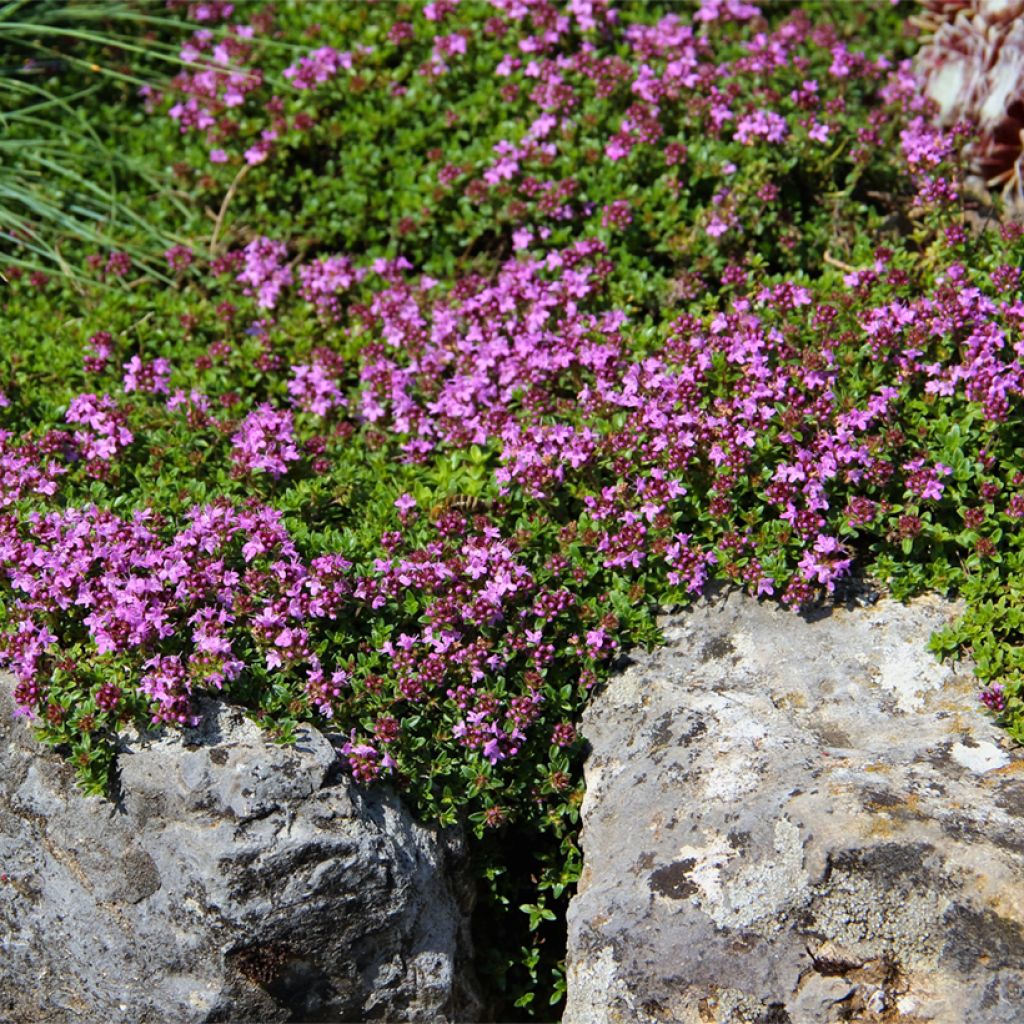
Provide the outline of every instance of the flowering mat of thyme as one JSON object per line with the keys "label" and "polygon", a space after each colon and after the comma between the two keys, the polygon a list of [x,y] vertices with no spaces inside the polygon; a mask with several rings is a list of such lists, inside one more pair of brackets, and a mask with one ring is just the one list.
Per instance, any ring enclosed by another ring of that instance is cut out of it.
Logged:
{"label": "flowering mat of thyme", "polygon": [[977,129],[965,120],[943,129],[910,64],[923,32],[910,4],[609,3],[605,0],[237,5],[170,2],[165,27],[187,64],[142,91],[126,76],[95,96],[94,123],[162,184],[128,195],[141,215],[179,239],[154,263],[131,236],[115,251],[65,244],[61,270],[37,271],[8,235],[0,364],[0,663],[17,677],[16,700],[42,739],[69,756],[86,791],[108,790],[118,731],[188,725],[201,692],[243,705],[281,742],[308,720],[335,736],[341,761],[359,783],[389,782],[424,819],[467,827],[480,880],[479,966],[500,1012],[555,1018],[563,992],[564,907],[577,877],[583,745],[575,726],[588,694],[624,648],[658,642],[654,615],[723,580],[799,612],[861,576],[900,598],[930,587],[966,598],[964,619],[931,641],[937,656],[973,655],[984,707],[1024,740],[1021,520],[1024,514],[1022,230],[1009,211],[968,187]]}

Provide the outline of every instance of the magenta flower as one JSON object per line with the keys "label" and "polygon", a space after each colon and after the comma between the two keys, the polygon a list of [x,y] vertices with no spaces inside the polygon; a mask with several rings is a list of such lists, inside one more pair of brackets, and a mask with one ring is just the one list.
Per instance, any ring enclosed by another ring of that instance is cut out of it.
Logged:
{"label": "magenta flower", "polygon": [[311,90],[335,77],[341,69],[352,69],[352,55],[347,52],[340,52],[328,46],[320,48],[312,52],[306,57],[300,58],[298,63],[285,69],[284,75],[296,89]]}
{"label": "magenta flower", "polygon": [[333,408],[346,404],[335,381],[330,376],[321,364],[292,366],[293,379],[288,383],[288,391],[298,407],[304,411],[320,416],[325,416]]}
{"label": "magenta flower", "polygon": [[128,253],[122,252],[112,252],[108,258],[106,265],[106,272],[116,277],[123,277],[127,275],[131,267],[131,258]]}
{"label": "magenta flower", "polygon": [[998,714],[1003,712],[1006,707],[1006,697],[1003,686],[997,682],[983,689],[979,695],[979,701],[992,711]]}
{"label": "magenta flower", "polygon": [[[352,729],[351,738],[341,747],[341,754],[348,759],[349,766],[354,778],[361,782],[367,783],[372,781],[380,775],[385,765],[378,750],[372,744],[356,742],[356,732]],[[394,765],[389,756],[385,755],[386,760]]]}
{"label": "magenta flower", "polygon": [[577,733],[575,728],[570,722],[562,722],[555,725],[552,732],[552,744],[561,747],[571,746],[575,742]]}
{"label": "magenta flower", "polygon": [[191,249],[182,245],[176,245],[165,251],[164,255],[169,268],[174,271],[180,271],[185,269],[192,264],[194,257]]}
{"label": "magenta flower", "polygon": [[237,276],[237,280],[248,286],[246,294],[256,294],[259,307],[267,309],[273,309],[285,287],[292,283],[292,269],[286,264],[287,246],[263,236],[249,243],[242,252],[243,269]]}
{"label": "magenta flower", "polygon": [[788,126],[784,117],[772,111],[759,110],[739,118],[736,124],[735,139],[746,145],[752,145],[758,137],[769,143],[775,144],[782,143],[788,134]]}
{"label": "magenta flower", "polygon": [[148,670],[140,678],[139,691],[154,699],[156,706],[153,716],[153,723],[170,722],[181,725],[196,725],[199,719],[191,710],[191,681],[181,659],[175,656],[160,656],[149,660],[143,667]]}
{"label": "magenta flower", "polygon": [[166,394],[169,390],[168,384],[171,367],[169,361],[162,357],[148,362],[144,361],[136,354],[124,366],[125,374],[123,380],[123,386],[126,393],[136,391],[155,394]]}
{"label": "magenta flower", "polygon": [[78,395],[71,403],[65,415],[67,422],[89,428],[74,432],[74,439],[85,459],[111,460],[132,443],[134,436],[127,426],[127,420],[114,399],[108,395],[99,396],[87,393]]}
{"label": "magenta flower", "polygon": [[288,470],[289,464],[298,461],[301,457],[295,441],[293,416],[291,412],[274,410],[269,404],[264,403],[246,418],[232,438],[232,459],[239,471],[245,473],[265,472],[276,478],[283,476]]}

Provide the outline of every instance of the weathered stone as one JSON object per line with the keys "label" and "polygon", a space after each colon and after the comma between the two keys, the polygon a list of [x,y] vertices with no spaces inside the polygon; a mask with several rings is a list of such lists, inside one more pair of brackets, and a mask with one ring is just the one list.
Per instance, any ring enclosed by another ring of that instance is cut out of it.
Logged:
{"label": "weathered stone", "polygon": [[971,674],[937,663],[925,646],[931,631],[954,617],[956,608],[935,598],[823,612],[808,621],[768,604],[731,594],[663,622],[668,646],[637,659],[596,696],[585,715],[583,732],[591,744],[583,816],[584,874],[569,912],[568,1024],[671,1021],[687,1024],[824,1024],[835,1021],[932,1022],[942,1024],[1020,1022],[1024,1010],[1024,757],[978,708]]}
{"label": "weathered stone", "polygon": [[360,791],[337,773],[338,758],[329,741],[315,729],[303,729],[296,747],[276,747],[234,708],[204,701],[202,725],[184,735],[126,742],[118,758],[120,797],[116,805],[76,793],[68,766],[39,746],[12,713],[9,678],[0,685],[0,1020],[27,1022],[305,1021],[439,1021],[474,1017],[479,1007],[467,981],[469,887],[458,887],[463,853],[459,837],[419,827],[395,797],[380,791]]}

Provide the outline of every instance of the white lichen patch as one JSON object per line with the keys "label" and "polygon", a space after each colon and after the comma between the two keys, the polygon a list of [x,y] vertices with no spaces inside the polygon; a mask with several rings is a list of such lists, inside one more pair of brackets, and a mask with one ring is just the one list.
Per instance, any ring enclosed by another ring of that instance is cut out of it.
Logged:
{"label": "white lichen patch", "polygon": [[954,744],[950,752],[952,759],[962,766],[975,773],[981,774],[1004,767],[1011,761],[1007,753],[991,742],[983,741],[969,747],[961,743]]}
{"label": "white lichen patch", "polygon": [[699,889],[699,896],[692,897],[702,911],[714,918],[715,910],[722,900],[723,889],[721,876],[723,870],[730,860],[738,856],[738,851],[724,834],[706,832],[707,845],[700,847],[687,845],[679,848],[678,861],[690,860],[694,862],[688,873],[688,879]]}
{"label": "white lichen patch", "polygon": [[761,783],[761,777],[764,771],[764,758],[755,759],[745,755],[734,753],[720,756],[716,761],[716,771],[708,776],[702,788],[702,800],[707,801],[733,802],[744,796],[757,790]]}
{"label": "white lichen patch", "polygon": [[750,749],[759,747],[772,738],[768,723],[774,710],[769,698],[753,694],[727,694],[708,692],[700,696],[695,703],[700,712],[715,719],[717,727],[717,734],[714,739],[714,749],[720,753],[738,749]]}
{"label": "white lichen patch", "polygon": [[905,641],[896,641],[886,646],[878,671],[877,682],[880,687],[895,696],[897,708],[906,714],[923,708],[925,693],[939,690],[952,676],[951,669],[937,661],[923,645]]}
{"label": "white lichen patch", "polygon": [[775,823],[773,838],[774,858],[745,866],[727,885],[724,899],[715,918],[719,926],[743,929],[768,922],[773,927],[780,926],[782,914],[796,903],[801,902],[808,889],[809,881],[804,865],[802,832],[798,827],[785,817]]}
{"label": "white lichen patch", "polygon": [[741,855],[725,835],[707,833],[707,845],[702,847],[686,846],[679,849],[679,859],[694,861],[686,876],[700,891],[692,897],[693,902],[721,928],[744,929],[766,922],[777,923],[780,913],[802,899],[810,884],[803,863],[803,842],[800,829],[786,818],[776,821],[773,837],[774,857],[744,866],[730,878],[725,878],[727,865]]}
{"label": "white lichen patch", "polygon": [[631,990],[622,977],[613,947],[606,945],[583,961],[570,962],[567,967],[568,991],[567,1017],[583,1024],[655,1024],[655,1020],[638,1006]]}
{"label": "white lichen patch", "polygon": [[938,926],[952,902],[942,890],[941,879],[935,877],[931,888],[919,886],[880,889],[877,877],[867,874],[835,871],[813,904],[812,928],[867,960],[876,957],[881,950],[888,950],[900,963],[916,963],[921,969],[930,970],[935,967],[946,936],[946,931]]}

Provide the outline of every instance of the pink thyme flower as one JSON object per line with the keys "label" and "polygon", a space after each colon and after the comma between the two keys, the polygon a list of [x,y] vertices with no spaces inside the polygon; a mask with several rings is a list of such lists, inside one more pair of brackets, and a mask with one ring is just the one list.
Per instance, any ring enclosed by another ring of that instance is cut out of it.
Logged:
{"label": "pink thyme flower", "polygon": [[89,428],[75,432],[74,439],[85,459],[111,460],[135,440],[132,433],[128,428],[126,418],[115,400],[109,395],[98,396],[87,393],[76,396],[72,401],[65,415],[67,422]]}
{"label": "pink thyme flower", "polygon": [[286,264],[287,246],[263,236],[249,243],[242,251],[243,270],[235,277],[238,281],[249,286],[246,294],[255,294],[260,308],[273,309],[277,303],[284,288],[292,283],[292,269]]}
{"label": "pink thyme flower", "polygon": [[274,410],[269,404],[264,403],[246,417],[232,439],[232,459],[239,471],[244,473],[265,472],[276,478],[287,473],[289,464],[301,459],[294,437],[294,420],[291,412]]}
{"label": "pink thyme flower", "polygon": [[137,355],[124,364],[125,375],[122,381],[125,392],[140,392],[158,394],[166,394],[170,391],[168,385],[171,368],[169,361],[163,357],[146,362]]}
{"label": "pink thyme flower", "polygon": [[327,46],[313,51],[306,57],[300,58],[298,63],[285,69],[284,77],[291,81],[294,88],[302,90],[313,89],[335,77],[342,68],[352,69],[352,55],[347,52],[340,52]]}
{"label": "pink thyme flower", "polygon": [[288,391],[299,408],[319,416],[325,416],[332,408],[346,404],[336,383],[328,374],[321,364],[292,366],[293,378],[288,385]]}

